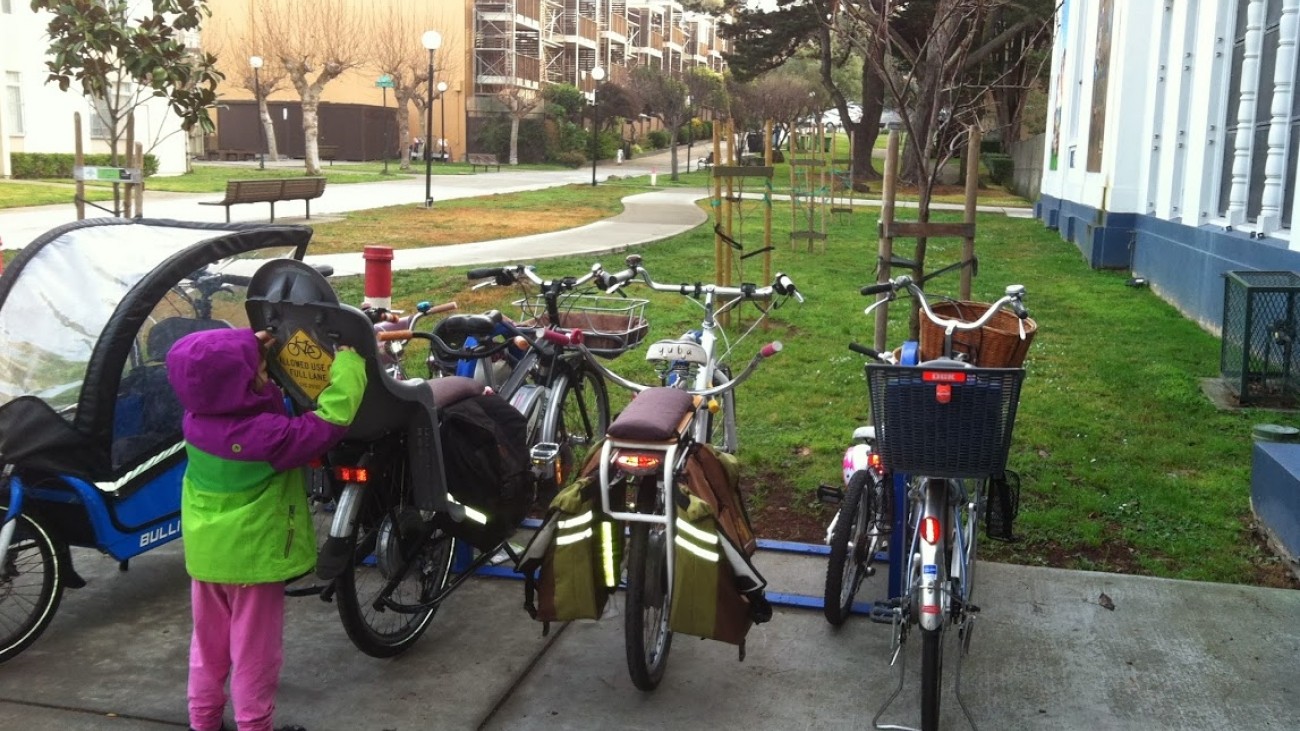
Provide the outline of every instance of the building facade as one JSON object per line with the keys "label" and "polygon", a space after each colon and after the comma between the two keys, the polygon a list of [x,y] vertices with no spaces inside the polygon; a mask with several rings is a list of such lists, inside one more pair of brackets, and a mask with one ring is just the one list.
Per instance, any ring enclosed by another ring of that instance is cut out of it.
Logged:
{"label": "building facade", "polygon": [[[48,73],[45,65],[48,43],[46,32],[49,19],[46,14],[33,12],[26,0],[0,0],[0,118],[0,177],[12,177],[11,153],[71,153],[75,150],[74,113],[81,112],[83,149],[88,153],[109,152],[108,132],[95,113],[93,102],[74,90],[60,91],[57,85],[45,83]],[[136,112],[136,138],[144,143],[146,151],[158,157],[160,174],[178,174],[187,170],[187,137],[164,100],[150,98]]]}
{"label": "building facade", "polygon": [[1062,0],[1056,25],[1041,197],[1036,205],[1037,217],[1078,247],[1093,267],[1128,268],[1148,281],[1157,293],[1214,333],[1221,326],[1225,271],[1300,271],[1300,232],[1294,216],[1300,197],[1296,184],[1300,153],[1300,95],[1296,49],[1300,39],[1300,0]]}

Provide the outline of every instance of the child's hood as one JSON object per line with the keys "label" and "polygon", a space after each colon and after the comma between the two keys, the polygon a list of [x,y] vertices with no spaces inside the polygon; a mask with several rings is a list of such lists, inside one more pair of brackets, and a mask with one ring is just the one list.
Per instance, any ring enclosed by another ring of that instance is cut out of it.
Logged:
{"label": "child's hood", "polygon": [[182,406],[191,414],[234,414],[256,410],[266,397],[253,389],[261,358],[260,344],[252,330],[242,328],[209,330],[190,334],[177,341],[166,357],[168,379]]}

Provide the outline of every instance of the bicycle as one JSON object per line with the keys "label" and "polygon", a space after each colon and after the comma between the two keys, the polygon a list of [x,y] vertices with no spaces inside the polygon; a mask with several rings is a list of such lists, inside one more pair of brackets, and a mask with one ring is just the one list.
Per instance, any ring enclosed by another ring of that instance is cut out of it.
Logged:
{"label": "bicycle", "polygon": [[[893,628],[891,665],[897,662],[913,625],[921,632],[921,731],[936,731],[940,717],[944,640],[948,629],[955,626],[960,644],[954,694],[970,725],[976,726],[961,696],[961,660],[968,652],[979,608],[973,602],[978,523],[985,509],[985,486],[1004,475],[1024,372],[1023,367],[988,367],[989,357],[969,362],[954,349],[954,333],[980,331],[1007,306],[1014,313],[1022,342],[1034,330],[1023,302],[1025,287],[1013,284],[973,322],[936,315],[921,288],[908,275],[861,288],[862,295],[886,294],[866,309],[868,315],[903,289],[917,300],[924,315],[942,335],[942,341],[922,343],[922,351],[936,351],[939,357],[918,363],[912,347],[906,348],[905,365],[897,364],[893,353],[882,353],[857,345],[854,349],[879,361],[866,366],[875,442],[881,459],[880,485],[884,474],[901,476],[902,492],[871,515],[873,521],[883,520],[889,509],[895,509],[892,532],[902,538],[890,555],[898,563],[898,582],[884,606]],[[906,660],[904,655],[898,685],[872,720],[874,728],[913,731],[909,726],[880,723],[880,718],[901,692]]]}
{"label": "bicycle", "polygon": [[[481,378],[529,418],[532,456],[545,497],[561,485],[586,461],[589,451],[604,434],[612,418],[608,389],[600,370],[591,365],[583,352],[595,352],[606,358],[614,359],[641,342],[649,328],[643,312],[648,300],[633,299],[616,302],[581,292],[584,286],[596,280],[603,270],[596,264],[585,276],[542,279],[531,264],[476,268],[466,274],[470,280],[490,280],[475,287],[519,285],[526,295],[514,303],[524,316],[517,324],[497,315],[493,332],[465,344],[474,351],[468,359],[463,351],[450,353],[444,345],[435,348],[441,358],[431,359],[429,368],[454,369],[456,374]],[[484,367],[498,353],[505,368]],[[538,294],[528,297],[527,283],[538,286]]]}
{"label": "bicycle", "polygon": [[[664,674],[673,634],[668,622],[673,601],[674,547],[679,523],[677,502],[671,499],[692,445],[713,443],[717,413],[721,413],[723,448],[732,454],[738,449],[734,389],[753,375],[760,362],[782,350],[779,341],[764,345],[740,373],[733,378],[717,349],[719,334],[718,316],[745,302],[770,302],[781,296],[804,300],[789,277],[779,273],[770,286],[696,284],[669,285],[654,282],[637,255],[628,256],[626,271],[600,275],[601,286],[612,294],[634,280],[658,292],[673,292],[698,300],[704,312],[699,333],[651,344],[645,359],[657,363],[659,386],[641,384],[614,373],[591,356],[587,360],[612,382],[638,394],[607,430],[599,458],[600,510],[609,518],[629,524],[630,532],[626,557],[626,585],[625,648],[630,676],[636,688],[648,691],[657,687]],[[766,604],[761,595],[765,582],[755,574],[749,595],[752,607],[760,613]],[[755,326],[769,313],[765,308]]]}

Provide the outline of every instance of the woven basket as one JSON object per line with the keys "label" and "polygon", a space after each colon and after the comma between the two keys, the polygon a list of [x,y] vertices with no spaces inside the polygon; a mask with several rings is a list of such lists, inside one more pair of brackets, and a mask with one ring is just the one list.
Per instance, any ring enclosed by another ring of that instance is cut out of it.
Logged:
{"label": "woven basket", "polygon": [[[999,310],[991,320],[978,330],[953,332],[953,355],[966,354],[969,362],[976,366],[993,368],[1022,366],[1037,328],[1034,319],[1024,319],[1025,339],[1020,339],[1019,318],[1005,310]],[[931,306],[931,310],[940,317],[971,322],[983,316],[991,305],[987,303],[964,301],[944,301]],[[942,357],[944,330],[923,316],[921,320],[920,357],[922,361]]]}

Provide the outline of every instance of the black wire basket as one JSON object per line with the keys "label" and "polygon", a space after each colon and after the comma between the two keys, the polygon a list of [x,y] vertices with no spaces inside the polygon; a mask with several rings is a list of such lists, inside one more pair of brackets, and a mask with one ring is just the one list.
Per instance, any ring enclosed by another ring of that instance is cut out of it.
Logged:
{"label": "black wire basket", "polygon": [[896,472],[937,477],[982,478],[1001,476],[1005,470],[1024,372],[1021,368],[940,368],[868,364],[866,370],[878,450],[887,469]]}

